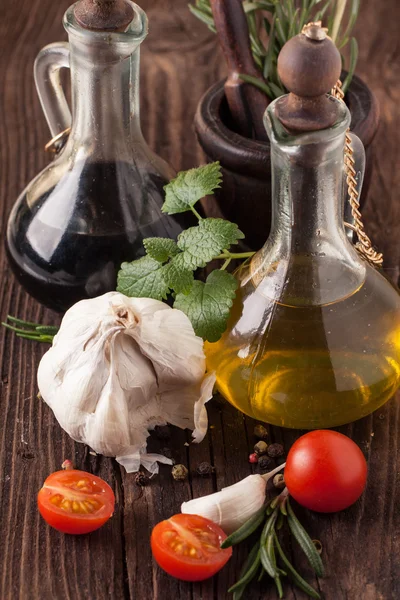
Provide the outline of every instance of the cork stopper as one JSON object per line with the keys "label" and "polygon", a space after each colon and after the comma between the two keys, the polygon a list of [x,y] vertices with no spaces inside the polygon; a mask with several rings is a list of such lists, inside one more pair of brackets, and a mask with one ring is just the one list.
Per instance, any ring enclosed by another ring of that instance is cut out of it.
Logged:
{"label": "cork stopper", "polygon": [[321,22],[310,23],[304,27],[302,33],[289,40],[282,49],[278,58],[278,73],[281,80],[290,93],[277,101],[276,112],[279,119],[287,129],[297,132],[315,131],[327,128],[333,125],[337,118],[337,106],[327,95],[340,77],[341,69],[341,59],[340,54],[332,40],[328,37],[326,29],[321,27]]}
{"label": "cork stopper", "polygon": [[75,5],[74,16],[81,27],[92,30],[99,31],[120,32],[125,31],[134,17],[134,12],[130,3],[125,0],[82,0]]}

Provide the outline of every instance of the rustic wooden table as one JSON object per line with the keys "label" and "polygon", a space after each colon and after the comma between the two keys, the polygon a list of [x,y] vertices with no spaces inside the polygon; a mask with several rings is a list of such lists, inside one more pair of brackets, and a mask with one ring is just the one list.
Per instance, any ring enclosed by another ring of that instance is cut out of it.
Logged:
{"label": "rustic wooden table", "polygon": [[[173,430],[171,446],[175,460],[187,464],[192,473],[186,483],[174,483],[166,466],[148,487],[142,489],[113,460],[91,455],[83,445],[73,443],[61,430],[49,408],[37,399],[36,368],[46,347],[18,339],[1,328],[0,335],[0,600],[56,600],[151,599],[211,600],[227,598],[227,586],[233,582],[244,556],[236,553],[221,575],[200,585],[189,585],[169,578],[155,566],[150,553],[149,536],[154,524],[178,511],[182,501],[229,485],[252,472],[246,458],[252,445],[252,422],[218,399],[209,404],[210,429],[206,439],[200,446],[184,446],[189,437],[184,431]],[[322,592],[327,600],[387,600],[400,598],[400,478],[399,405],[394,399],[372,416],[341,429],[359,444],[369,461],[368,487],[362,499],[350,510],[330,517],[298,511],[313,537],[321,539],[327,572],[325,579],[316,582],[305,561],[295,555],[295,563]],[[225,70],[213,35],[187,12],[186,0],[142,0],[150,20],[150,34],[143,46],[141,91],[143,128],[150,145],[179,169],[195,166],[204,160],[191,125],[199,97]],[[3,0],[0,12],[0,196],[0,217],[3,238],[9,209],[24,186],[47,163],[42,148],[49,136],[34,87],[32,72],[33,59],[43,45],[66,37],[60,22],[70,0]],[[376,93],[381,107],[381,126],[375,141],[376,165],[365,215],[368,229],[385,258],[385,265],[394,281],[398,279],[400,260],[400,201],[399,135],[400,125],[400,52],[398,32],[400,13],[398,0],[363,0],[356,32],[360,47],[358,72]],[[46,476],[59,467],[66,456],[72,458],[78,466],[100,475],[114,487],[118,505],[113,519],[101,530],[83,538],[61,535],[47,527],[36,510],[36,494]],[[9,271],[2,242],[0,246],[0,308],[2,320],[9,313],[28,319],[58,323],[58,316],[44,309],[24,293]],[[276,599],[275,587],[264,582],[262,590],[256,586],[245,596],[252,599]],[[216,466],[215,477],[202,479],[194,474],[196,465],[205,459]],[[289,447],[299,433],[271,428],[271,437]],[[299,591],[286,586],[286,599],[305,598]]]}

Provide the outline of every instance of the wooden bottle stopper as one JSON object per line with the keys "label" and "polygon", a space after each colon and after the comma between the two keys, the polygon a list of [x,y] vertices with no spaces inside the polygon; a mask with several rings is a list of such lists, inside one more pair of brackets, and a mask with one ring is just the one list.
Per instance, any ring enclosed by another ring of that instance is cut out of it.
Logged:
{"label": "wooden bottle stopper", "polygon": [[334,43],[327,35],[327,30],[321,27],[321,22],[307,24],[303,29],[302,33],[289,40],[282,49],[278,58],[278,73],[281,80],[290,93],[279,100],[276,105],[276,112],[279,119],[287,129],[300,132],[313,131],[324,129],[333,125],[337,118],[337,106],[327,95],[340,77],[341,69],[341,59],[340,54]]}
{"label": "wooden bottle stopper", "polygon": [[75,6],[74,13],[75,17],[81,27],[92,30],[120,32],[124,31],[128,26],[134,17],[134,12],[132,6],[125,0],[82,0]]}

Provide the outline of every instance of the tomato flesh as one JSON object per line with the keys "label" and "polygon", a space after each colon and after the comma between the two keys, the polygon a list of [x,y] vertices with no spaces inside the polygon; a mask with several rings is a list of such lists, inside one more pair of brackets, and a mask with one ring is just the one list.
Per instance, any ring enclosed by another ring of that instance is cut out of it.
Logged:
{"label": "tomato flesh", "polygon": [[367,463],[359,447],[348,437],[335,431],[325,430],[317,430],[308,433],[298,439],[291,448],[288,454],[284,474],[285,482],[291,496],[300,504],[314,511],[327,513],[340,511],[352,505],[361,495],[365,489],[367,478]]}
{"label": "tomato flesh", "polygon": [[111,516],[114,512],[115,498],[113,491],[109,485],[100,478],[87,472],[72,469],[53,473],[46,480],[38,495],[38,507],[41,515],[49,525],[62,532],[72,534],[84,534],[95,530],[102,526]]}
{"label": "tomato flesh", "polygon": [[220,546],[227,536],[219,526],[208,519],[197,515],[179,514],[157,524],[153,530],[151,537],[151,547],[154,558],[160,567],[173,577],[187,581],[201,581],[211,577],[223,567],[232,555],[232,548],[221,549]]}

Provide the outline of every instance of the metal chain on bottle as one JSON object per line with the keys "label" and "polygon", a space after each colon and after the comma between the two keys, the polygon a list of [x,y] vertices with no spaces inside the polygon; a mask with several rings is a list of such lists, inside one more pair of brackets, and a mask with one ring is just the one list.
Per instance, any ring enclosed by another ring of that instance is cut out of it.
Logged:
{"label": "metal chain on bottle", "polygon": [[[355,247],[362,257],[363,257],[374,266],[381,266],[383,262],[383,255],[375,250],[370,239],[365,230],[360,209],[359,194],[356,188],[357,184],[355,177],[356,173],[354,166],[355,164],[354,155],[351,138],[348,129],[346,133],[345,144],[344,161],[349,200],[351,206],[352,216],[354,220],[354,225],[345,222],[345,226],[353,230],[356,234],[358,238]],[[334,97],[344,102],[344,94],[342,88],[342,82],[338,80],[331,92]]]}

